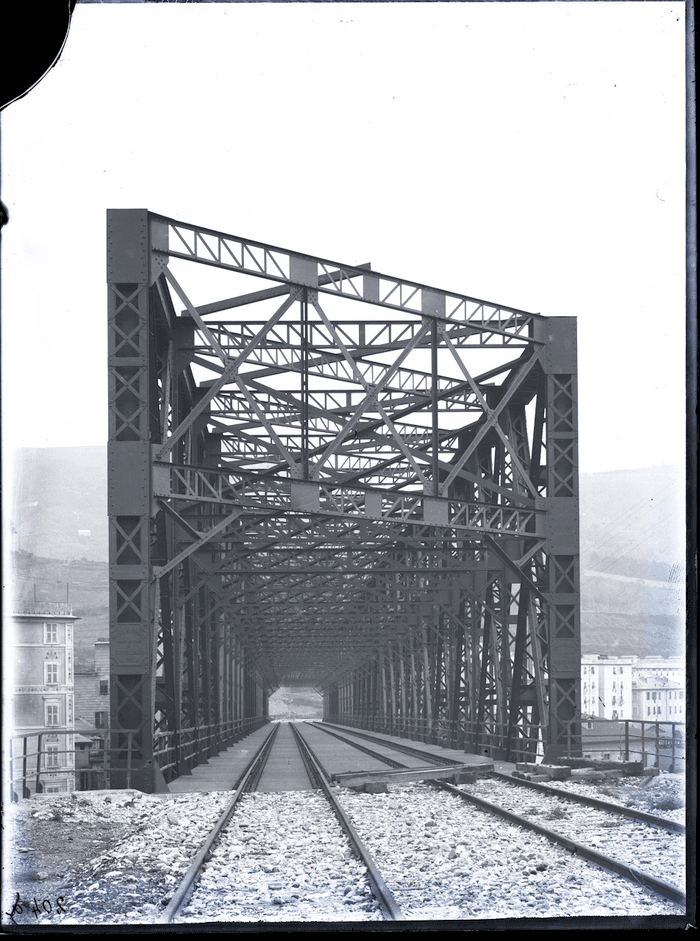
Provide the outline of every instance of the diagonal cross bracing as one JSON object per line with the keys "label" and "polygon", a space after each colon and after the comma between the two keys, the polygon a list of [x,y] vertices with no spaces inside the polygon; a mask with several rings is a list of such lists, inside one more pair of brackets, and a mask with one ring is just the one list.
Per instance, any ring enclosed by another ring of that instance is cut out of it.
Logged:
{"label": "diagonal cross bracing", "polygon": [[[411,281],[183,223],[142,210],[111,210],[108,215],[110,462],[112,713],[117,728],[138,730],[146,786],[155,786],[152,767],[163,765],[166,779],[202,759],[188,747],[199,727],[219,730],[209,748],[219,748],[231,729],[266,720],[268,697],[279,684],[305,682],[323,691],[326,716],[354,724],[437,737],[507,755],[555,754],[577,738],[579,625],[578,614],[577,451],[575,320],[539,315]],[[174,759],[163,764],[163,740]]]}

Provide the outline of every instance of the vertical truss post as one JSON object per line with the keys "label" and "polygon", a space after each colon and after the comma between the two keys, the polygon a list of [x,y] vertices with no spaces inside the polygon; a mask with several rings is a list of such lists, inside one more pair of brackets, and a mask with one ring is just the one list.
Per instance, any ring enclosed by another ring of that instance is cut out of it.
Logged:
{"label": "vertical truss post", "polygon": [[309,479],[309,334],[308,289],[304,288],[300,303],[301,321],[301,392],[300,396],[301,402],[301,414],[300,418],[301,430],[301,440],[300,444],[301,456],[300,464],[304,481]]}
{"label": "vertical truss post", "polygon": [[[150,329],[150,290],[152,282],[151,245],[163,232],[152,230],[146,210],[125,210],[109,212],[107,231],[109,398],[109,478],[108,505],[110,536],[110,648],[112,745],[114,758],[113,782],[126,781],[123,769],[131,762],[131,785],[150,792],[166,787],[155,761],[154,720],[156,672],[156,637],[158,629],[151,555],[151,447],[159,435],[150,406],[156,359]],[[133,732],[134,755],[127,754],[128,732]]]}
{"label": "vertical truss post", "polygon": [[408,707],[409,709],[406,686],[407,685],[406,672],[406,665],[405,661],[406,655],[405,637],[400,643],[398,654],[399,658],[399,688],[400,692],[399,707],[400,722],[399,723],[399,734],[403,736],[408,735]]}
{"label": "vertical truss post", "polygon": [[548,761],[560,756],[580,754],[581,744],[580,733],[580,621],[577,388],[576,320],[555,317],[547,319],[546,392],[547,475],[547,570],[549,601],[548,671],[549,675],[549,738],[545,755]]}

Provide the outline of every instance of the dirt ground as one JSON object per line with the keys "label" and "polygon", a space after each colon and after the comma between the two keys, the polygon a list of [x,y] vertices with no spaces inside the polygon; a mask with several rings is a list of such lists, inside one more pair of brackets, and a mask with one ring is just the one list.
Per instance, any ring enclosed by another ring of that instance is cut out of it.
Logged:
{"label": "dirt ground", "polygon": [[[109,813],[102,810],[92,795],[101,794],[100,799],[113,801],[108,792],[91,792],[89,801],[80,793],[60,798],[53,795],[33,798],[3,809],[3,840],[2,919],[5,924],[19,896],[20,903],[36,901],[39,907],[47,898],[54,909],[59,905],[57,901],[85,871],[93,858],[124,841],[133,828],[133,821],[126,815]],[[130,792],[117,792],[128,797]]]}

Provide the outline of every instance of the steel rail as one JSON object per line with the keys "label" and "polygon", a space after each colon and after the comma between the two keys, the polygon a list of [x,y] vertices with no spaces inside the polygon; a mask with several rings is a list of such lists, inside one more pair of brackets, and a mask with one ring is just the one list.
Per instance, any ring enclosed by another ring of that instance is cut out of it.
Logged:
{"label": "steel rail", "polygon": [[[333,727],[341,729],[348,734],[380,744],[385,745],[389,748],[413,757],[426,759],[431,763],[438,765],[453,765],[461,767],[462,763],[455,759],[445,757],[437,756],[429,752],[392,742],[386,742],[378,737],[348,729],[344,727],[334,725]],[[327,731],[324,726],[333,724],[324,722],[323,724],[312,723],[317,727]],[[479,770],[476,765],[474,771]]]}
{"label": "steel rail", "polygon": [[485,811],[538,834],[573,853],[646,888],[665,898],[682,905],[686,905],[686,895],[678,888],[651,875],[605,855],[593,849],[483,799],[467,793],[455,786],[444,782],[434,781],[430,785],[449,792]]}
{"label": "steel rail", "polygon": [[305,723],[313,726],[328,735],[335,738],[344,743],[386,764],[390,767],[396,769],[403,769],[410,770],[407,766],[367,747],[351,740],[316,723]]}
{"label": "steel rail", "polygon": [[162,914],[153,920],[157,924],[169,924],[187,904],[194,890],[204,864],[219,837],[226,826],[246,788],[249,777],[253,775],[260,763],[264,766],[279,728],[277,724],[268,735],[234,786],[235,792],[206,838],[202,846],[186,872]]}
{"label": "steel rail", "polygon": [[538,782],[513,777],[509,774],[493,771],[490,776],[517,786],[529,788],[562,799],[618,814],[675,832],[686,834],[686,825],[632,808],[605,801],[597,798],[566,791]]}
{"label": "steel rail", "polygon": [[265,742],[262,749],[253,758],[244,772],[234,786],[238,788],[239,782],[243,782],[243,790],[247,793],[256,790],[266,767],[271,752],[279,730],[279,723],[276,723],[269,737]]}
{"label": "steel rail", "polygon": [[384,913],[388,920],[401,921],[405,920],[399,906],[364,844],[328,783],[328,775],[318,759],[294,723],[292,723],[292,730],[301,753],[306,752],[311,763],[317,773],[322,790],[333,810],[342,828],[348,837],[355,852],[367,869],[370,883]]}
{"label": "steel rail", "polygon": [[[571,851],[639,883],[673,901],[685,903],[686,896],[674,886],[589,848],[489,802],[465,792],[446,782],[430,781],[430,785],[448,790],[486,810],[497,814],[512,822],[534,831]],[[649,824],[666,828],[675,832],[685,832],[685,826],[639,811],[606,802],[599,799],[569,794],[543,784],[512,778],[508,775],[493,771],[489,775],[516,785],[523,785],[553,796],[627,816]],[[438,760],[437,756],[410,747],[389,743],[370,735],[353,731],[348,734],[384,744],[391,748],[434,761]],[[333,735],[319,723],[308,723]],[[450,763],[450,759],[439,759],[442,763]],[[379,758],[378,753],[367,752]]]}

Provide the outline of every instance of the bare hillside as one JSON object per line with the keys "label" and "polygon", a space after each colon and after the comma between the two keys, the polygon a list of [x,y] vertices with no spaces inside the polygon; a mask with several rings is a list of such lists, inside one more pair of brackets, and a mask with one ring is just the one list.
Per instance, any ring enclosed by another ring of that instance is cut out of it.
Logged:
{"label": "bare hillside", "polygon": [[[685,532],[684,515],[684,474],[679,467],[655,467],[580,476],[582,645],[585,653],[670,655],[682,653],[684,645]],[[5,529],[15,551],[6,583],[17,596],[28,598],[36,591],[40,600],[64,600],[68,589],[76,614],[82,617],[81,635],[87,644],[108,633],[108,575],[107,464],[105,447],[24,449],[17,453],[11,522]]]}

